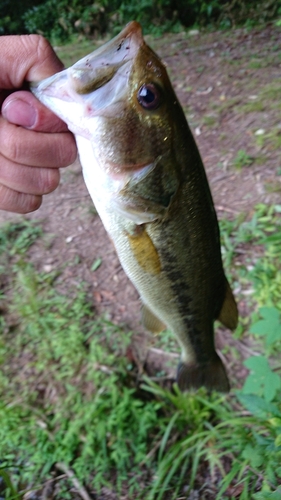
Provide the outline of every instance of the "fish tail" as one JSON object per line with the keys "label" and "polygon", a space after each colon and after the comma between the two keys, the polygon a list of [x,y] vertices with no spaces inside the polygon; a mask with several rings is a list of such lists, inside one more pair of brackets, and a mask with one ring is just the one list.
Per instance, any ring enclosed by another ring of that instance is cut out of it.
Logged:
{"label": "fish tail", "polygon": [[223,363],[217,354],[208,364],[201,365],[199,364],[188,364],[181,362],[178,367],[177,376],[177,381],[179,388],[183,391],[191,389],[199,389],[202,385],[206,387],[208,391],[228,392],[230,389],[229,381]]}

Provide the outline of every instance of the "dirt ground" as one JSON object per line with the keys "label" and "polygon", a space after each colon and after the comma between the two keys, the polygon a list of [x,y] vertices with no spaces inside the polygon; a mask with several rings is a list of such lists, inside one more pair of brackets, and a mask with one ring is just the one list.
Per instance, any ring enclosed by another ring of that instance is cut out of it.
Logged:
{"label": "dirt ground", "polygon": [[[250,215],[254,206],[259,202],[270,203],[280,201],[281,180],[280,137],[281,133],[280,98],[277,87],[281,74],[281,29],[269,24],[262,29],[245,30],[241,29],[225,32],[202,33],[194,32],[188,36],[184,33],[165,35],[158,39],[148,41],[165,62],[178,97],[184,109],[200,150],[206,169],[219,218],[232,218],[242,212]],[[85,187],[78,162],[61,172],[61,184],[55,192],[46,196],[40,210],[24,217],[42,221],[45,235],[31,249],[33,262],[38,270],[48,272],[58,268],[62,269],[65,288],[83,282],[88,283],[97,312],[125,328],[138,333],[143,332],[140,320],[138,294],[125,275]],[[23,216],[0,212],[0,224],[8,220],[17,220]],[[91,269],[97,259],[101,259],[101,265],[95,270]],[[231,274],[231,268],[226,271]]]}

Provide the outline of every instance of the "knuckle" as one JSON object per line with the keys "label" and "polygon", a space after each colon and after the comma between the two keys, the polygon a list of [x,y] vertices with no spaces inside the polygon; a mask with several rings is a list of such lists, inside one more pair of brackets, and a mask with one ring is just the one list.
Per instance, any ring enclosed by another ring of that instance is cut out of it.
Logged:
{"label": "knuckle", "polygon": [[33,47],[36,47],[37,53],[39,57],[47,58],[48,56],[52,51],[51,46],[47,39],[43,36],[39,34],[31,34],[27,36],[29,37],[23,36],[23,38],[27,43]]}
{"label": "knuckle", "polygon": [[38,36],[37,43],[37,48],[38,60],[42,61],[47,60],[51,57],[54,57],[54,53],[52,48],[48,40],[41,35],[36,35]]}

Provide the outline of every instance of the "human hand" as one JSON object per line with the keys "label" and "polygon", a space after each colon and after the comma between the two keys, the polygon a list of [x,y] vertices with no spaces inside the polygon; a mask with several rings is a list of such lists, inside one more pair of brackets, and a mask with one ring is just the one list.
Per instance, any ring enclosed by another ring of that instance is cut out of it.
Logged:
{"label": "human hand", "polygon": [[43,195],[54,190],[59,184],[59,168],[69,165],[76,159],[77,151],[74,137],[68,130],[66,124],[57,117],[37,100],[31,93],[22,89],[27,88],[27,82],[38,81],[47,77],[63,69],[63,66],[46,39],[38,35],[23,35],[19,36],[0,36],[0,107],[2,103],[0,118],[0,209],[20,213],[26,213],[36,210],[41,204]]}

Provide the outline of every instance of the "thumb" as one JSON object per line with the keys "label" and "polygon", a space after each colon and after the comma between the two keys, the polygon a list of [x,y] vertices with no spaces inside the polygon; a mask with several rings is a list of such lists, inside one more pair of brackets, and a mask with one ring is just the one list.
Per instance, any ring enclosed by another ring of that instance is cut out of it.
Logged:
{"label": "thumb", "polygon": [[55,115],[42,104],[28,91],[16,91],[11,94],[4,100],[1,112],[4,118],[11,123],[21,126],[25,128],[42,132],[62,132],[68,130],[67,125],[59,118]]}

